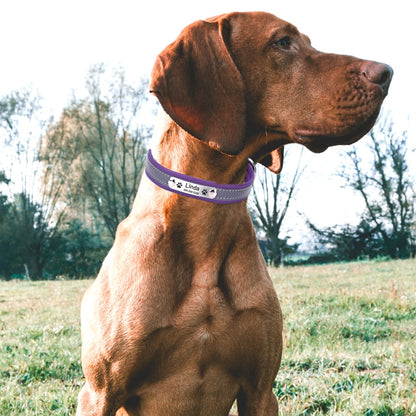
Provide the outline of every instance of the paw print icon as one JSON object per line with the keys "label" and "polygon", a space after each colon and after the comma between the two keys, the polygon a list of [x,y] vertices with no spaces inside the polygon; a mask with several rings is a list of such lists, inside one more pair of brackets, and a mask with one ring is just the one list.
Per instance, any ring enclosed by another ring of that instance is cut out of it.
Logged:
{"label": "paw print icon", "polygon": [[181,189],[183,185],[183,183],[172,177],[171,177],[168,182],[168,186],[172,189]]}

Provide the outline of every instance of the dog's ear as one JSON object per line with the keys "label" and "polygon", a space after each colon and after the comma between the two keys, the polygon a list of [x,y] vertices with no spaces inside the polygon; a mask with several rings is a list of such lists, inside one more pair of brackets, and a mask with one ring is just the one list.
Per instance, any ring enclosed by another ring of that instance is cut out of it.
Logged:
{"label": "dog's ear", "polygon": [[284,153],[284,147],[282,146],[273,151],[262,159],[261,158],[260,163],[267,167],[271,171],[276,174],[279,174],[282,169],[283,165]]}
{"label": "dog's ear", "polygon": [[242,77],[231,56],[227,47],[227,41],[230,31],[230,24],[224,15],[209,21],[198,21],[184,29],[176,41],[171,44],[158,56],[151,75],[150,91],[155,94],[166,112],[176,123],[195,137],[207,143],[212,147],[226,154],[235,155],[241,151],[245,143],[245,136],[246,108],[243,83]]}

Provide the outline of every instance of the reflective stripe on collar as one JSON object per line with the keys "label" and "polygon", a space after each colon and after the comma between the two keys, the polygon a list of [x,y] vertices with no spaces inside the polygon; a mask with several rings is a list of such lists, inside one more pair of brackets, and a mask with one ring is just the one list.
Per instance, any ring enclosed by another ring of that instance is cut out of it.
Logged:
{"label": "reflective stripe on collar", "polygon": [[203,200],[209,202],[223,204],[230,204],[243,201],[248,198],[255,176],[255,171],[251,160],[248,166],[246,177],[244,183],[235,185],[231,184],[219,184],[215,182],[208,181],[178,173],[164,167],[155,160],[149,149],[147,156],[145,171],[150,180],[160,187],[166,190],[193,198]]}

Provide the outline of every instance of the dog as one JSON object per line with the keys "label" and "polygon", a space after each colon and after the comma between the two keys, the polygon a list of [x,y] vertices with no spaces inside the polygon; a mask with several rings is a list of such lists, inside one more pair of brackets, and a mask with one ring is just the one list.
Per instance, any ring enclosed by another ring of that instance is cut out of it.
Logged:
{"label": "dog", "polygon": [[[331,146],[354,143],[368,132],[376,121],[392,77],[392,69],[386,65],[349,56],[321,53],[312,47],[309,39],[290,24],[268,13],[252,12],[227,14],[190,24],[157,58],[151,77],[150,89],[164,109],[155,130],[151,153],[130,215],[118,227],[114,243],[96,279],[85,295],[82,304],[82,361],[86,382],[79,395],[77,416],[90,416],[219,416],[228,415],[236,399],[239,416],[278,416],[278,404],[272,388],[281,361],[282,345],[282,314],[276,294],[258,245],[246,204],[246,196],[254,177],[252,164],[261,163],[277,174],[282,170],[284,145],[298,143],[317,153]],[[178,179],[183,189],[173,187]]]}

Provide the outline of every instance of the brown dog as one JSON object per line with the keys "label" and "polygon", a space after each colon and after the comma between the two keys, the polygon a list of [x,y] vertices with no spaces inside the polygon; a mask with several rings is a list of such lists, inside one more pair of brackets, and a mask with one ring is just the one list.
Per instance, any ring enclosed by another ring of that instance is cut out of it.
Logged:
{"label": "brown dog", "polygon": [[[271,388],[280,364],[282,345],[282,317],[278,300],[257,243],[245,201],[226,205],[202,201],[161,189],[144,175],[131,215],[119,226],[113,247],[104,262],[98,277],[84,297],[82,311],[83,367],[87,381],[79,396],[77,416],[164,416],[227,415],[236,398],[240,416],[278,415],[278,405]],[[353,143],[369,131],[376,119],[393,73],[388,66],[351,57],[321,53],[311,47],[309,39],[290,24],[266,13],[232,13],[189,25],[158,57],[152,74],[151,87],[167,114],[155,134],[153,156],[163,166],[180,173],[224,184],[236,184],[244,182],[249,158],[262,163],[277,173],[282,168],[283,145],[292,142],[301,143],[314,152],[321,152],[333,145]]]}

